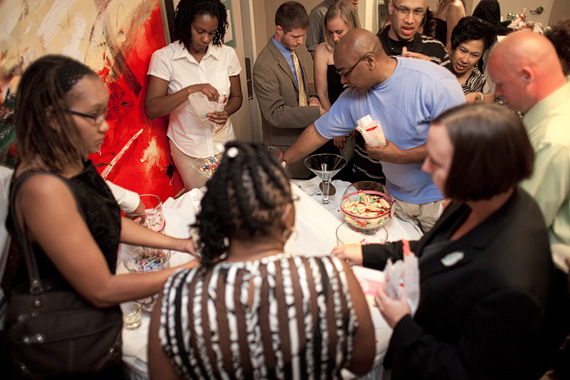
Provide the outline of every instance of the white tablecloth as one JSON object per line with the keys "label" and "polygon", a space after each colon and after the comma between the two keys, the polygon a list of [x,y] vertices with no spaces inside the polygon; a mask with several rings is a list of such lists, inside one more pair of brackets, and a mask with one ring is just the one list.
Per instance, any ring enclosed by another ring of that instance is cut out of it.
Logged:
{"label": "white tablecloth", "polygon": [[[336,229],[343,221],[342,215],[339,208],[339,201],[349,182],[333,181],[333,185],[337,188],[337,193],[330,197],[329,205],[323,205],[320,201],[322,197],[318,194],[318,185],[321,180],[316,179],[305,181],[294,181],[293,193],[300,198],[296,205],[296,238],[290,239],[285,248],[286,252],[305,255],[328,255],[336,244]],[[202,195],[201,190],[195,189],[176,199],[169,198],[163,205],[166,221],[165,234],[181,238],[190,236],[190,230],[188,226],[195,221],[195,213],[199,206],[199,202]],[[131,371],[131,377],[135,379],[147,378],[147,340],[149,321],[149,316],[143,312],[142,324],[137,330],[131,330],[123,329],[123,359]],[[386,352],[391,334],[391,330],[386,324],[376,307],[370,306],[371,314],[375,328],[376,340],[376,364],[381,363]],[[404,238],[412,240],[419,238],[421,234],[418,228],[395,217],[385,224],[388,234],[388,241],[394,241]],[[175,266],[191,260],[191,256],[184,253],[176,252],[171,256],[170,265]],[[354,272],[357,277],[366,276],[382,276],[381,272],[373,271],[372,275],[370,269],[355,267]],[[117,272],[125,271],[123,266],[119,264]]]}

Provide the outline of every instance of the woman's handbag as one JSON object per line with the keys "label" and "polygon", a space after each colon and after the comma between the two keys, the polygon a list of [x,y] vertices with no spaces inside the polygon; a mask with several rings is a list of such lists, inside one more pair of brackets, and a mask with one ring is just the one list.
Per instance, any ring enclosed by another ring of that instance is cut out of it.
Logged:
{"label": "woman's handbag", "polygon": [[[43,172],[25,173],[14,181],[11,192],[10,210],[14,220],[14,238],[18,244],[28,271],[29,283],[20,284],[11,291],[8,298],[8,312],[6,320],[6,333],[9,343],[13,363],[26,375],[38,379],[91,372],[98,372],[121,361],[121,344],[122,316],[119,308],[98,309],[83,298],[67,283],[54,283],[40,279],[35,258],[24,221],[18,222],[15,204],[17,191],[25,180],[38,173],[50,174]],[[20,200],[18,210],[22,209]]]}

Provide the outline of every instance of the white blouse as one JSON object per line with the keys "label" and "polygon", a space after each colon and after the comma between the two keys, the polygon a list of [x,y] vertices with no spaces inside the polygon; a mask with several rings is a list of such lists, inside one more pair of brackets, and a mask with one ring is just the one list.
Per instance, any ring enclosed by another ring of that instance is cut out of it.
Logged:
{"label": "white blouse", "polygon": [[[239,75],[241,68],[239,61],[234,49],[226,45],[218,46],[211,44],[202,60],[198,63],[194,57],[187,51],[182,43],[176,41],[153,53],[147,74],[168,81],[168,94],[174,93],[188,86],[203,83],[209,83],[217,89],[220,94],[227,94],[223,105],[227,104],[230,92],[230,82],[229,77]],[[170,113],[167,136],[182,152],[192,157],[199,157],[212,155],[221,151],[215,144],[234,140],[235,136],[231,120],[228,119],[224,127],[214,134],[214,129],[210,120],[202,121],[192,106],[191,102],[187,100]]]}

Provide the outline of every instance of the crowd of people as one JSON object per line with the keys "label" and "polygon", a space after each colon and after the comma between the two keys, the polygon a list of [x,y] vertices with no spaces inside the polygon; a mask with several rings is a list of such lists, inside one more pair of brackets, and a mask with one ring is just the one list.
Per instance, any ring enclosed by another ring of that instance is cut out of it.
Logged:
{"label": "crowd of people", "polygon": [[[276,11],[274,32],[256,58],[251,75],[262,118],[263,142],[237,141],[230,116],[242,107],[240,64],[235,50],[223,43],[228,23],[226,8],[220,0],[181,0],[176,9],[172,42],[150,58],[145,108],[148,119],[169,115],[167,132],[172,158],[187,191],[199,187],[204,191],[191,238],[179,239],[146,229],[128,218],[145,207],[136,196],[103,180],[87,156],[98,150],[109,127],[106,120],[109,92],[96,73],[79,61],[60,55],[45,55],[27,67],[19,83],[15,110],[18,160],[11,182],[13,208],[7,213],[6,226],[12,235],[23,224],[42,278],[64,285],[97,309],[119,314],[119,304],[159,294],[151,319],[148,337],[148,373],[151,379],[341,378],[343,369],[361,377],[373,369],[376,345],[371,310],[376,307],[392,331],[383,365],[391,379],[539,379],[550,367],[561,380],[569,371],[563,343],[570,329],[570,296],[564,272],[570,264],[556,266],[551,254],[570,251],[570,93],[569,72],[570,20],[563,20],[543,34],[507,29],[496,17],[498,1],[482,0],[469,17],[462,0],[441,0],[434,11],[435,37],[426,36],[429,11],[426,0],[388,0],[388,20],[379,31],[362,30],[357,11],[358,1],[324,0],[309,12],[298,1],[283,2]],[[371,180],[385,184],[394,202],[394,215],[417,226],[424,235],[409,245],[419,264],[419,305],[413,313],[402,284],[400,297],[390,297],[384,284],[378,288],[374,304],[368,302],[351,268],[354,264],[383,271],[388,262],[403,259],[404,243],[340,245],[310,258],[286,252],[285,245],[295,230],[296,202],[290,180],[310,178],[302,159],[323,149],[349,157],[347,167],[338,175],[347,181]],[[156,272],[116,274],[119,243],[184,252],[196,258],[186,264]],[[27,281],[30,267],[11,253],[3,287],[8,297]],[[120,359],[84,372],[62,374],[67,379],[125,378]],[[387,144],[372,147],[354,127],[367,115],[380,122]],[[8,354],[0,354],[13,379],[27,379],[36,376],[8,348]],[[195,159],[213,155],[221,156],[218,168],[209,180],[195,169]],[[297,50],[305,39],[313,60],[314,90]],[[218,107],[202,116],[191,101],[201,95]],[[279,159],[267,149],[270,145],[284,153]],[[17,321],[7,320],[6,331]]]}

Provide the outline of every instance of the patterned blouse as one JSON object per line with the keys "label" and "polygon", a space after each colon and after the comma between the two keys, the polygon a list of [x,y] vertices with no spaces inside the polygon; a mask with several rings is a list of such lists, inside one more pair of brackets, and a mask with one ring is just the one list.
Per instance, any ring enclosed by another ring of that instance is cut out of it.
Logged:
{"label": "patterned blouse", "polygon": [[[466,95],[470,93],[479,92],[483,93],[483,88],[486,82],[486,78],[475,65],[471,74],[462,86],[463,93]],[[445,66],[447,68],[453,73],[452,64],[450,60]]]}
{"label": "patterned blouse", "polygon": [[171,276],[165,285],[159,333],[161,344],[179,373],[189,379],[340,379],[340,371],[349,364],[357,327],[357,322],[348,288],[346,276],[340,261],[333,256],[313,257],[289,256],[284,254],[246,262],[222,262],[211,268],[197,268],[180,271]]}

